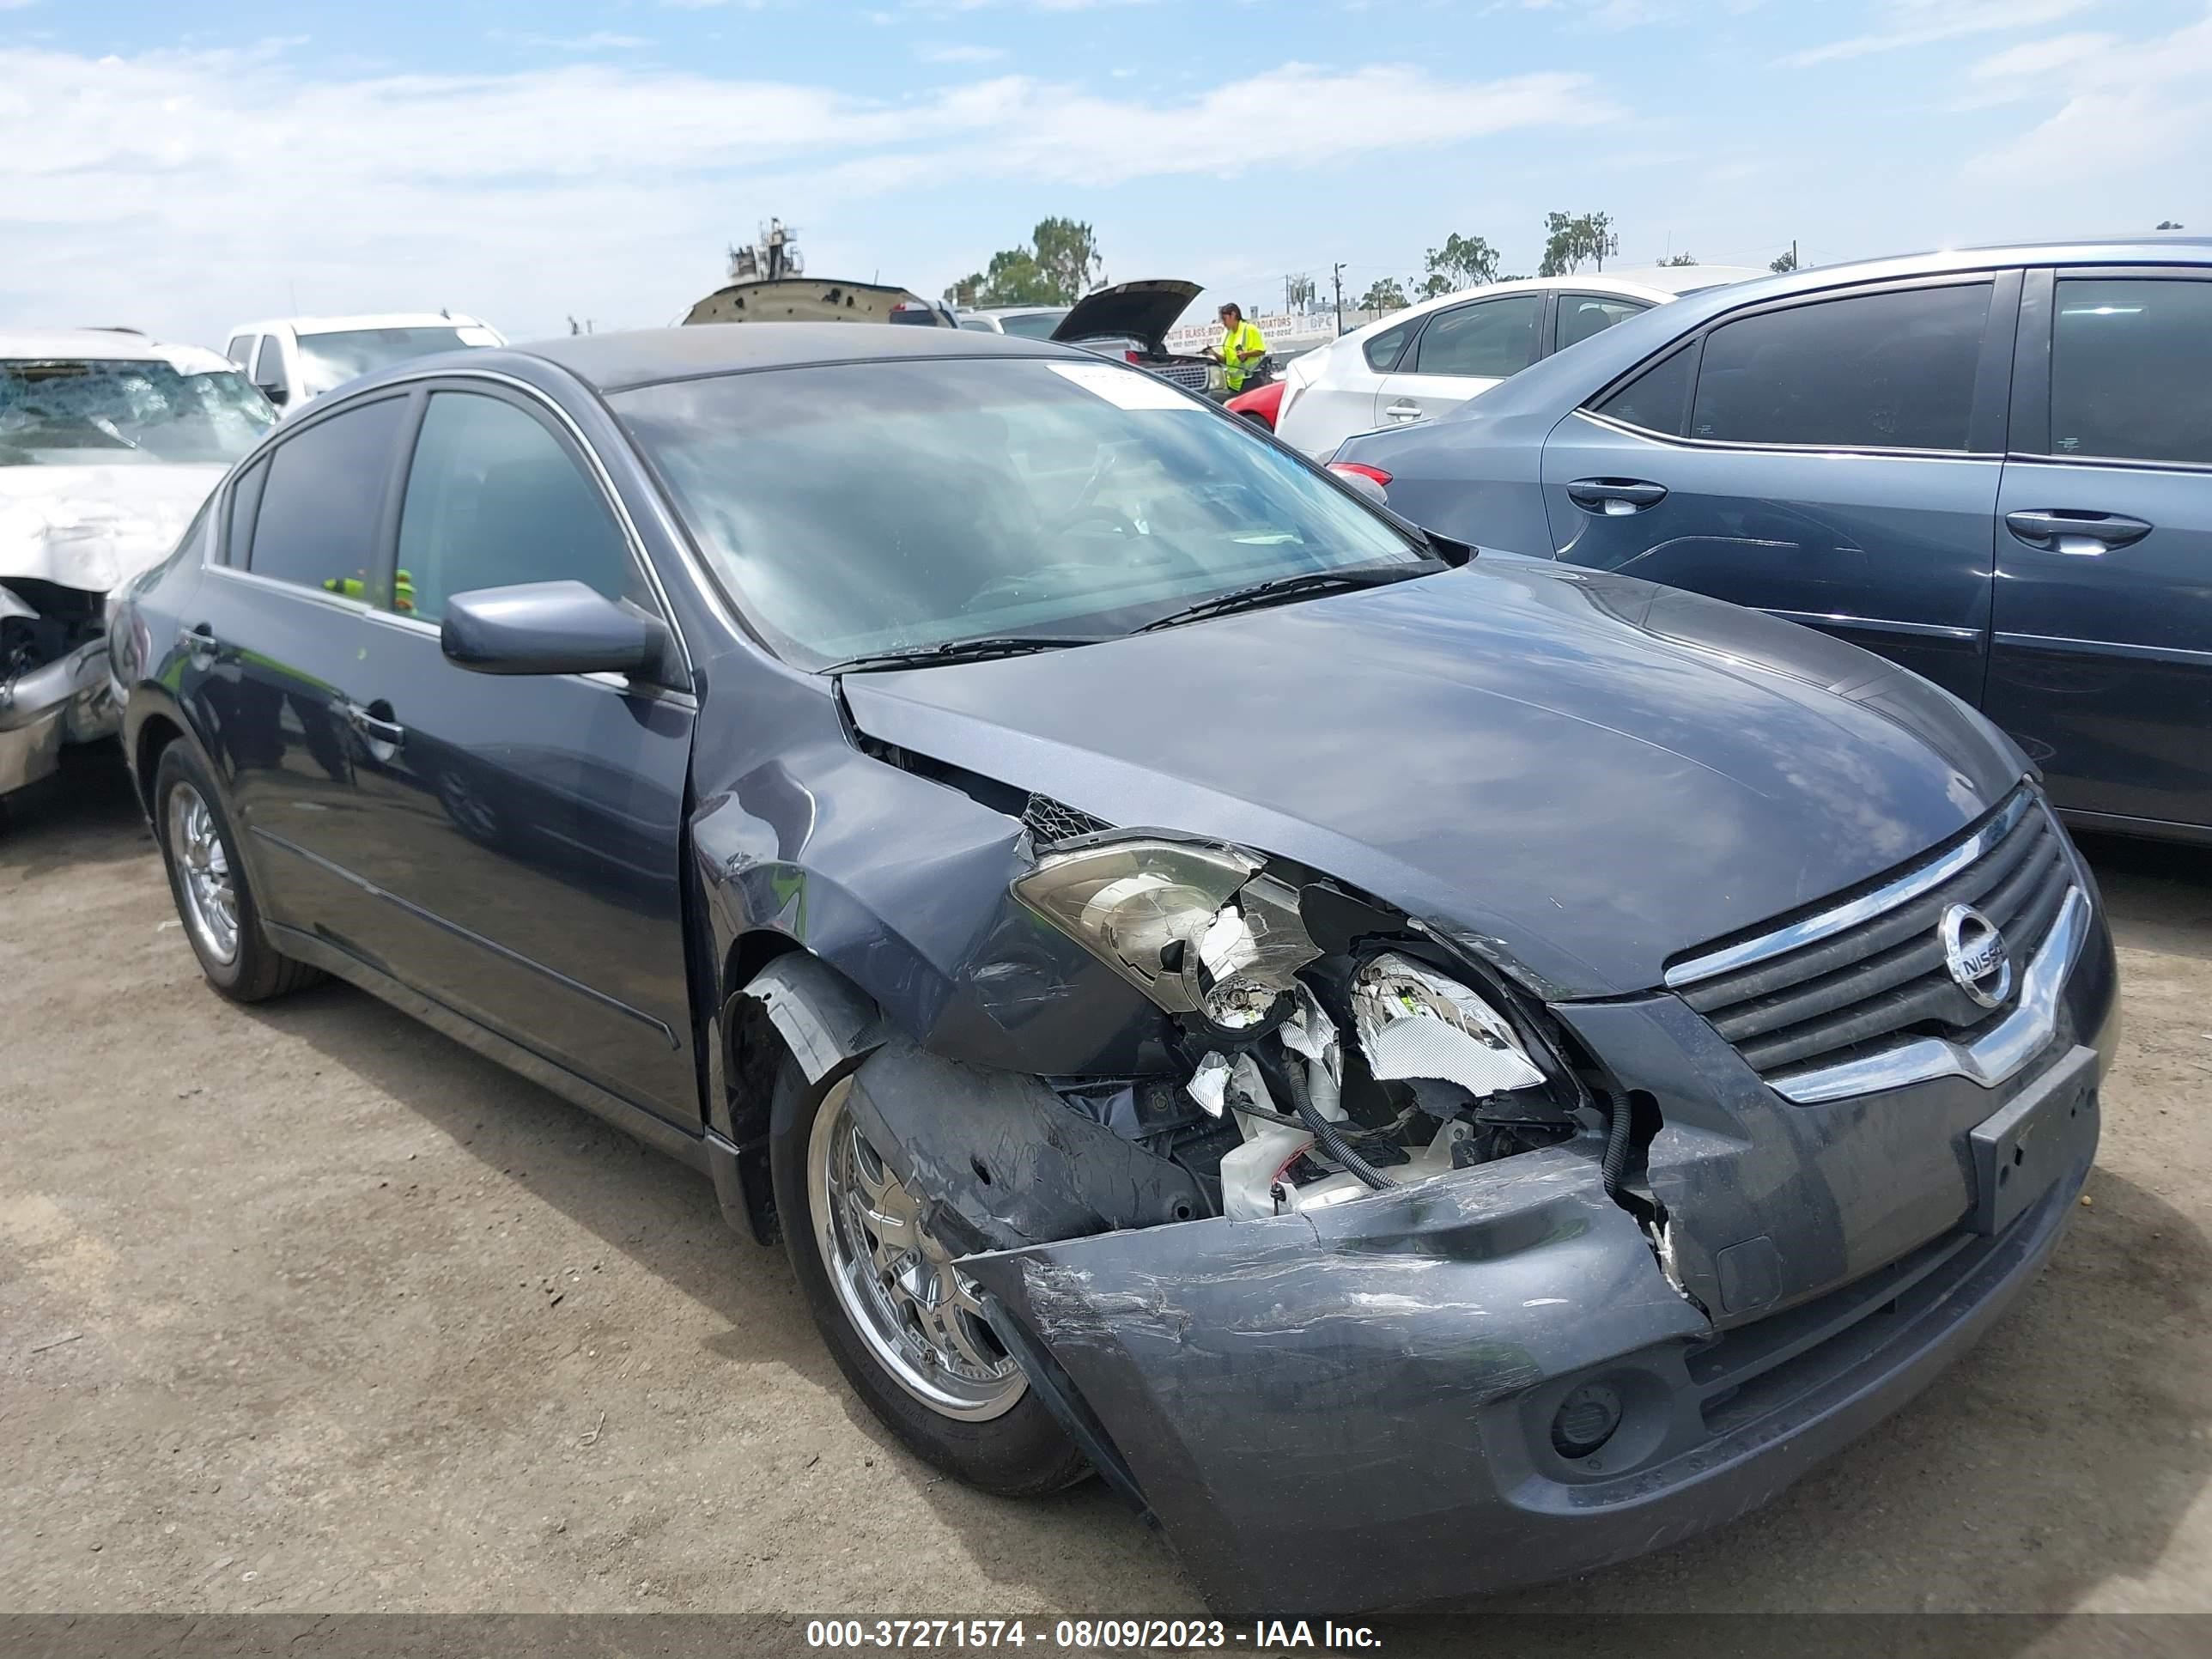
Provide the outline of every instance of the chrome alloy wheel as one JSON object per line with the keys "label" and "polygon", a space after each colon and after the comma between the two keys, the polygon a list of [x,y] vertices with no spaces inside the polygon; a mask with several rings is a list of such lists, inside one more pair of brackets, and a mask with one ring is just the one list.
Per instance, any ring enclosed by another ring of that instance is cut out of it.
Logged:
{"label": "chrome alloy wheel", "polygon": [[179,782],[170,791],[167,811],[167,842],[178,869],[185,921],[205,955],[225,966],[235,961],[239,948],[238,905],[234,877],[211,811],[200,793],[191,784]]}
{"label": "chrome alloy wheel", "polygon": [[907,1190],[862,1131],[849,1107],[850,1084],[839,1083],[817,1114],[808,1149],[807,1189],[821,1258],[843,1311],[876,1358],[906,1392],[945,1417],[972,1421],[993,1419],[1012,1409],[1025,1391],[1026,1377],[990,1333],[971,1285],[952,1263],[950,1253],[921,1226],[921,1202]]}

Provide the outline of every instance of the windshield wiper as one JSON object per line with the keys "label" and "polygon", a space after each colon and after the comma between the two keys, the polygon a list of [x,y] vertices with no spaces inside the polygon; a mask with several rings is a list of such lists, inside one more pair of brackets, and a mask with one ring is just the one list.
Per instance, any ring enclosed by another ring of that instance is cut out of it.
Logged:
{"label": "windshield wiper", "polygon": [[860,655],[831,664],[819,672],[829,674],[978,661],[1048,650],[1103,643],[1110,635],[1008,635],[980,636]]}
{"label": "windshield wiper", "polygon": [[1449,568],[1448,561],[1427,558],[1416,561],[1300,573],[1231,589],[1156,618],[1135,630],[1142,633],[1304,595],[1378,586]]}

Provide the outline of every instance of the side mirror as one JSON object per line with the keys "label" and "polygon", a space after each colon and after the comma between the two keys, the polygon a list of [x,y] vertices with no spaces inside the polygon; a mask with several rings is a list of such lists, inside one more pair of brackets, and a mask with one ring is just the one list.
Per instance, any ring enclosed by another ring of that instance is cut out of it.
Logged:
{"label": "side mirror", "polygon": [[544,675],[612,672],[624,674],[659,672],[668,641],[667,628],[659,621],[615,603],[579,580],[558,580],[479,590],[448,597],[441,627],[441,647],[446,658],[471,672],[507,675]]}
{"label": "side mirror", "polygon": [[273,404],[281,408],[287,403],[289,394],[287,388],[281,383],[263,383],[256,381],[256,387]]}

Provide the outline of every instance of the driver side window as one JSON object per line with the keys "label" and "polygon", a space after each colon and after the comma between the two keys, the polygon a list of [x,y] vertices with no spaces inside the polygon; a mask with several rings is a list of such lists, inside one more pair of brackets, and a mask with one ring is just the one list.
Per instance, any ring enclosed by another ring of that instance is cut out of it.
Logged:
{"label": "driver side window", "polygon": [[653,606],[625,538],[599,488],[553,432],[525,410],[498,398],[471,392],[438,392],[430,397],[417,439],[400,520],[392,608],[425,621],[438,622],[453,594],[527,583],[578,580],[610,599]]}

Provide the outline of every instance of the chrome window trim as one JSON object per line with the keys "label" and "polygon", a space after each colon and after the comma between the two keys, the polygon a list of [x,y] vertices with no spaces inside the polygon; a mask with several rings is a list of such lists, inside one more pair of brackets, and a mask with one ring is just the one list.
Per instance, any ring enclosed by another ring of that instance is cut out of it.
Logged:
{"label": "chrome window trim", "polygon": [[1672,990],[1781,955],[1830,937],[1894,908],[1936,886],[1972,865],[2012,830],[2039,802],[2035,791],[2024,786],[2017,789],[1980,830],[1934,860],[1863,896],[1748,941],[1711,951],[1667,969],[1663,981]]}
{"label": "chrome window trim", "polygon": [[2047,1046],[2056,1029],[2059,998],[2087,933],[2091,910],[2081,886],[2071,885],[2047,938],[2025,974],[2018,1005],[2012,1013],[1972,1043],[1962,1045],[1942,1038],[1921,1037],[1881,1053],[1771,1080],[1773,1091],[1797,1104],[1814,1104],[1952,1076],[1965,1077],[1985,1089],[1997,1087],[2011,1079]]}
{"label": "chrome window trim", "polygon": [[228,564],[206,563],[203,565],[204,573],[277,593],[302,597],[323,605],[357,614],[374,616],[377,613],[366,601],[332,592],[327,590],[270,576]]}
{"label": "chrome window trim", "polygon": [[[1578,406],[1569,413],[1619,434],[1652,442],[1685,449],[1735,453],[1761,453],[1911,459],[1929,461],[1990,464],[2004,461],[2003,452],[1845,444],[1802,444],[1711,439],[1662,433],[1637,426],[1586,406]],[[2048,463],[2053,457],[2031,457]]]}

